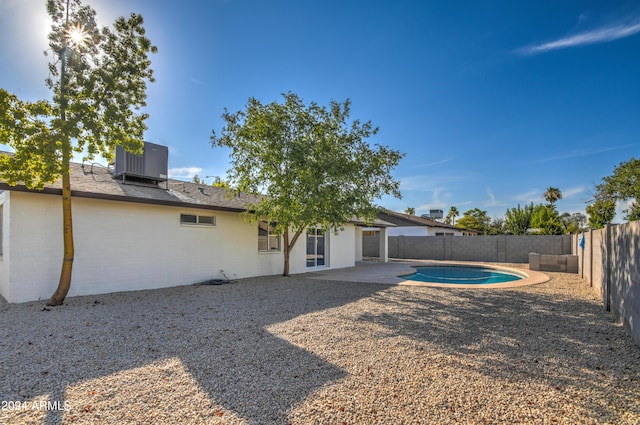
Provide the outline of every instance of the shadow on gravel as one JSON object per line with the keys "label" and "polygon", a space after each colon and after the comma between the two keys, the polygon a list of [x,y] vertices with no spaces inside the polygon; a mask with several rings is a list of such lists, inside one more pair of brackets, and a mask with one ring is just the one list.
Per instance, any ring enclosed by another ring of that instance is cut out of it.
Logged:
{"label": "shadow on gravel", "polygon": [[[382,326],[393,334],[408,337],[417,342],[436,346],[436,350],[462,357],[473,357],[477,372],[493,378],[526,384],[530,382],[541,383],[556,391],[570,391],[571,387],[589,386],[597,396],[592,400],[574,400],[600,417],[606,417],[617,410],[611,406],[628,406],[628,400],[637,400],[640,381],[640,349],[600,306],[584,300],[563,297],[557,298],[531,290],[465,290],[426,288],[422,291],[398,289],[372,296],[383,311],[376,314],[363,313],[358,320]],[[631,407],[640,418],[640,404],[636,402]]]}
{"label": "shadow on gravel", "polygon": [[[286,423],[287,412],[319,387],[345,377],[345,371],[332,364],[265,331],[265,326],[289,320],[297,316],[346,304],[371,295],[382,288],[378,285],[359,284],[345,292],[341,283],[280,278],[270,278],[263,282],[259,279],[245,279],[234,285],[185,287],[162,290],[69,298],[64,306],[43,310],[43,303],[1,306],[0,317],[3,326],[0,332],[0,400],[30,400],[43,395],[64,405],[66,386],[139,367],[162,359],[178,357],[212,401],[234,412],[252,424]],[[46,424],[61,423],[65,412],[58,410],[47,411]],[[10,345],[5,341],[20,341]]]}

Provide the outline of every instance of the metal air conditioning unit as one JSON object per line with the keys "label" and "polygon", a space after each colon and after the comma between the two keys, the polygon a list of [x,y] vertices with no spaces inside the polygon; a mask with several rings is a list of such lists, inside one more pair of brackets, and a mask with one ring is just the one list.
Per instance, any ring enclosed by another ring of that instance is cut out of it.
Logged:
{"label": "metal air conditioning unit", "polygon": [[439,209],[431,209],[429,213],[429,217],[432,219],[438,220],[443,219],[443,210]]}
{"label": "metal air conditioning unit", "polygon": [[129,177],[129,182],[136,182],[156,184],[160,182],[168,180],[168,147],[148,142],[144,142],[143,151],[143,155],[137,155],[127,152],[120,146],[116,146],[114,174],[114,178],[121,178],[125,184]]}

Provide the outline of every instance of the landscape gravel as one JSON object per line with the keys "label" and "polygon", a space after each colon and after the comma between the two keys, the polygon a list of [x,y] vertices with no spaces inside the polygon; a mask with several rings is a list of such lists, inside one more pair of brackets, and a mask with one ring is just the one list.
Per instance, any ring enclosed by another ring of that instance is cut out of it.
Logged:
{"label": "landscape gravel", "polygon": [[303,276],[246,278],[234,284],[191,286],[154,290],[68,298],[63,307],[45,308],[44,301],[12,305],[0,300],[0,424],[474,424],[640,424],[640,348],[602,307],[596,294],[577,275],[550,273],[550,282],[516,289],[448,289],[318,280]]}

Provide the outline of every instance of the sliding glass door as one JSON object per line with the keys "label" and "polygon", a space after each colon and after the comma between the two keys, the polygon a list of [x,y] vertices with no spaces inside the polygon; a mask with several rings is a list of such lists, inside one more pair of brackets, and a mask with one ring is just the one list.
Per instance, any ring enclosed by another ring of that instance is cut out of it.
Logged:
{"label": "sliding glass door", "polygon": [[320,229],[311,228],[307,230],[307,249],[306,264],[307,268],[322,267],[327,265],[326,258],[327,260],[327,254],[326,233]]}

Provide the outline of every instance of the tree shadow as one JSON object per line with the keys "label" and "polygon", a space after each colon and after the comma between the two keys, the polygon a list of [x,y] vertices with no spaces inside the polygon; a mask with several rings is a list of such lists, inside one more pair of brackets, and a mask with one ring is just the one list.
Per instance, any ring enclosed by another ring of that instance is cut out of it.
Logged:
{"label": "tree shadow", "polygon": [[[602,418],[612,414],[611,400],[625,405],[625,401],[637,397],[638,362],[640,358],[640,347],[635,346],[621,328],[595,303],[567,296],[554,296],[528,289],[468,290],[433,288],[421,288],[422,290],[397,290],[382,297],[374,296],[380,306],[370,312],[361,314],[358,320],[382,326],[391,334],[405,337],[455,358],[472,358],[471,368],[478,373],[496,379],[524,384],[537,383],[544,387],[561,391],[589,386],[596,400],[574,400],[578,404]],[[554,285],[553,280],[543,285]],[[633,375],[630,381],[625,374]],[[636,403],[632,409],[640,409]],[[632,369],[624,365],[635,365]],[[640,417],[640,411],[633,411]]]}
{"label": "tree shadow", "polygon": [[[288,411],[321,386],[344,378],[347,372],[323,359],[268,332],[265,327],[308,313],[340,306],[368,296],[381,289],[380,285],[359,284],[344,291],[345,285],[338,282],[270,278],[263,279],[244,279],[235,285],[195,286],[137,292],[69,298],[64,306],[45,310],[40,303],[4,305],[0,313],[2,321],[0,363],[3,378],[0,387],[0,400],[33,400],[41,396],[64,405],[66,391],[69,386],[140,367],[169,358],[178,358],[210,400],[239,416],[251,424],[286,423]],[[66,413],[59,408],[46,411],[46,424],[60,423]],[[11,346],[5,341],[20,341]]]}

